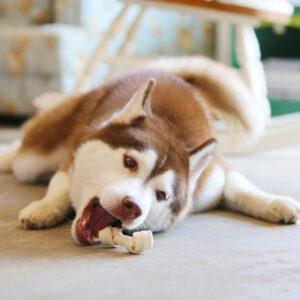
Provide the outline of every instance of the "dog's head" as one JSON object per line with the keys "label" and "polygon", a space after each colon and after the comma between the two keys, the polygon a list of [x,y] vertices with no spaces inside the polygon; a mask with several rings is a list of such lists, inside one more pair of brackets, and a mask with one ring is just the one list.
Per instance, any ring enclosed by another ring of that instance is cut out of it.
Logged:
{"label": "dog's head", "polygon": [[215,149],[215,140],[211,139],[194,150],[188,151],[170,128],[170,124],[152,114],[151,109],[151,94],[155,84],[155,79],[149,79],[132,97],[123,110],[112,116],[110,120],[101,124],[92,138],[82,144],[76,153],[72,171],[71,199],[77,213],[72,228],[73,238],[78,242],[92,244],[99,231],[108,226],[120,226],[130,229],[148,228],[154,231],[160,231],[168,228],[182,218],[188,213],[191,202],[191,196],[197,180],[210,161]]}

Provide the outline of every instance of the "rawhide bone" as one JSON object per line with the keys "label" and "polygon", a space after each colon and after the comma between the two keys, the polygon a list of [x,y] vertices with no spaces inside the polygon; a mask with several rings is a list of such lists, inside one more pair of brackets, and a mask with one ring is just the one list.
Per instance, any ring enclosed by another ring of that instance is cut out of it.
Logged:
{"label": "rawhide bone", "polygon": [[126,248],[129,252],[134,253],[139,253],[146,250],[152,248],[153,242],[153,238],[151,230],[145,231],[134,232],[132,236],[128,236],[123,234],[121,229],[114,227],[109,226],[99,232],[98,237],[94,239],[95,242],[99,242],[105,245],[108,245],[114,247],[122,246]]}

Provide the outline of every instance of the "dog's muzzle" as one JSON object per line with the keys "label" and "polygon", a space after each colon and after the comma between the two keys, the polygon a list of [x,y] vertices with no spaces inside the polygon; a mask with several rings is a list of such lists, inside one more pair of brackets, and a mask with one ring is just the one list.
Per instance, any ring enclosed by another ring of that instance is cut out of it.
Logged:
{"label": "dog's muzzle", "polygon": [[85,208],[81,217],[77,220],[76,227],[76,234],[78,239],[81,243],[91,245],[96,243],[95,240],[98,236],[98,232],[109,226],[121,228],[124,224],[125,226],[130,224],[136,219],[142,215],[142,211],[139,205],[132,197],[126,196],[122,200],[119,206],[116,207],[111,213],[104,209],[101,204],[98,197],[93,197]]}

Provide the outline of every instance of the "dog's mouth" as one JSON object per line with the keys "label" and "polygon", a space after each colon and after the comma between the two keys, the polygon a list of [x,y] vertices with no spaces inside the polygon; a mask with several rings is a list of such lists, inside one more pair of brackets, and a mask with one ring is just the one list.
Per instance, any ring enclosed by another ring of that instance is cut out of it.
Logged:
{"label": "dog's mouth", "polygon": [[95,197],[90,200],[88,204],[85,208],[83,212],[82,217],[78,219],[76,225],[76,229],[77,237],[81,243],[85,244],[92,245],[96,243],[95,239],[98,237],[98,232],[109,226],[121,228],[122,224],[121,220],[117,218],[104,209],[101,205],[98,197]]}

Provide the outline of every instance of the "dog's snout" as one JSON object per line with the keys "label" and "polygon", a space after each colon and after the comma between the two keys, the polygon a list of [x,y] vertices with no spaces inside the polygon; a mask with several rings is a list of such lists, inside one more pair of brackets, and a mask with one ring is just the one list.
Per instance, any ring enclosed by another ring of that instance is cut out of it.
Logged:
{"label": "dog's snout", "polygon": [[126,220],[133,220],[141,216],[142,215],[142,211],[140,207],[132,197],[127,196],[122,199],[122,214]]}
{"label": "dog's snout", "polygon": [[118,204],[112,211],[112,214],[121,220],[122,223],[126,226],[131,226],[134,221],[141,216],[142,216],[142,209],[138,202],[138,201],[135,200],[135,198],[129,196],[125,196]]}

